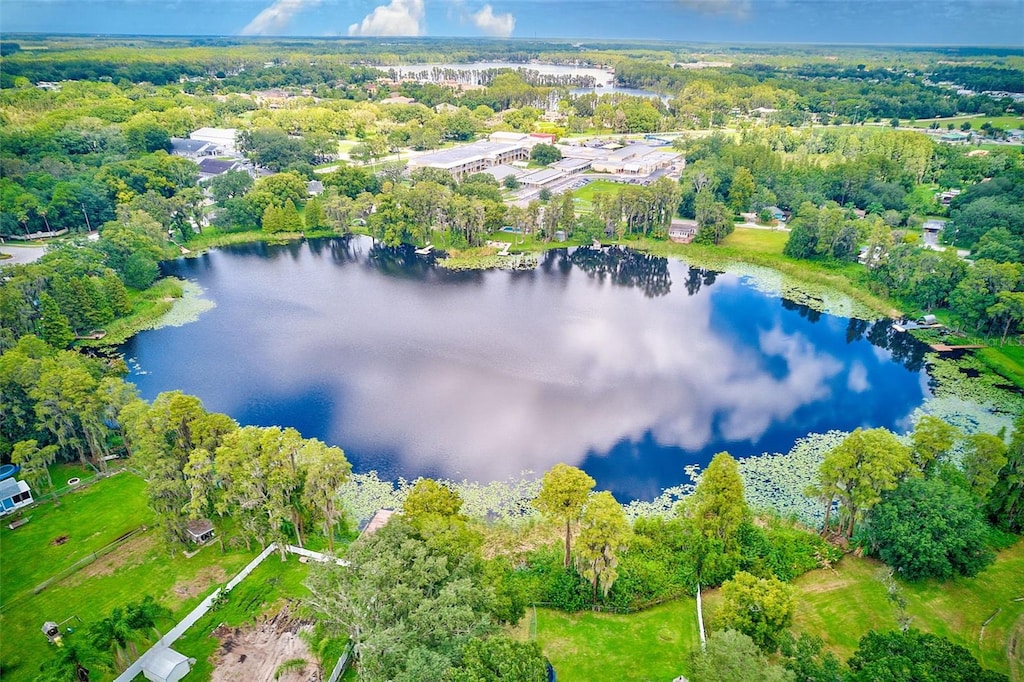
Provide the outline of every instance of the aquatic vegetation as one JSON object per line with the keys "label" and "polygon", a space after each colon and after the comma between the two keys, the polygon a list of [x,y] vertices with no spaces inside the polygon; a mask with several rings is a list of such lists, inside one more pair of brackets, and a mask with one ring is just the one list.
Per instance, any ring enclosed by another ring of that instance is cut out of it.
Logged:
{"label": "aquatic vegetation", "polygon": [[452,257],[436,260],[437,266],[449,270],[485,270],[489,269],[510,270],[529,270],[535,268],[538,264],[538,255],[531,253],[513,254],[504,256],[496,255],[491,255],[460,257]]}
{"label": "aquatic vegetation", "polygon": [[214,301],[203,296],[204,290],[194,282],[186,280],[181,280],[182,296],[174,302],[170,310],[159,318],[153,321],[148,328],[153,329],[170,326],[177,327],[196,321],[202,313],[206,312],[217,305]]}

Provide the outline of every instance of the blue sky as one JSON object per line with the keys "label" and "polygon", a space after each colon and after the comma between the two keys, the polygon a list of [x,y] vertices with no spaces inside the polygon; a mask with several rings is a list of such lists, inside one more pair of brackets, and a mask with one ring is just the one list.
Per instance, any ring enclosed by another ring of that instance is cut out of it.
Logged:
{"label": "blue sky", "polygon": [[646,39],[712,42],[854,43],[926,45],[991,45],[1024,47],[1024,0],[641,0],[633,2],[602,0],[49,0],[0,0],[0,29],[4,32],[46,32],[98,34],[343,36],[350,35],[507,36],[523,38]]}

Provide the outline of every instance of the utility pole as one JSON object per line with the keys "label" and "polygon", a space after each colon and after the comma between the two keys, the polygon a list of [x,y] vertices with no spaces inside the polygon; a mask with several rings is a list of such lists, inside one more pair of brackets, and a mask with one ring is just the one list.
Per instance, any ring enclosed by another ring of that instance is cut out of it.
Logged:
{"label": "utility pole", "polygon": [[91,226],[88,215],[85,208],[84,203],[79,202],[87,224],[87,231],[92,232]]}

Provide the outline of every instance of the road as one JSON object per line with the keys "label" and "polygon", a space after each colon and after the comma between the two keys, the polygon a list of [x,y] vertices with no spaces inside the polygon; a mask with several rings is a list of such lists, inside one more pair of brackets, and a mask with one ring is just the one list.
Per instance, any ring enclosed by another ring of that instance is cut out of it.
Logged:
{"label": "road", "polygon": [[46,248],[44,245],[34,246],[28,246],[4,244],[0,246],[0,254],[10,255],[13,257],[0,260],[0,266],[16,264],[23,264],[33,262],[41,257],[45,252]]}

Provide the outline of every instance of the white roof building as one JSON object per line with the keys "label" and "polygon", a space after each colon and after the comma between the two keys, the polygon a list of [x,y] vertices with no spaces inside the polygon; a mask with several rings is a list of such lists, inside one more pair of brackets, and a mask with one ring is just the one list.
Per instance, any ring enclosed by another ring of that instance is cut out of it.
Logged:
{"label": "white roof building", "polygon": [[190,670],[190,660],[182,654],[169,648],[165,648],[153,652],[143,664],[143,676],[151,682],[179,682]]}
{"label": "white roof building", "polygon": [[203,141],[218,145],[227,151],[234,152],[237,150],[235,142],[238,130],[234,128],[220,128],[204,127],[195,131],[190,134],[190,139]]}
{"label": "white roof building", "polygon": [[529,147],[517,142],[510,143],[486,141],[479,141],[470,144],[434,152],[417,157],[409,161],[408,167],[411,172],[419,168],[434,168],[447,171],[456,177],[483,171],[488,168],[527,159],[529,155]]}

